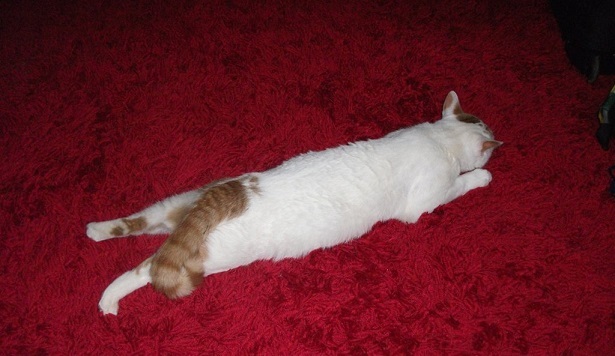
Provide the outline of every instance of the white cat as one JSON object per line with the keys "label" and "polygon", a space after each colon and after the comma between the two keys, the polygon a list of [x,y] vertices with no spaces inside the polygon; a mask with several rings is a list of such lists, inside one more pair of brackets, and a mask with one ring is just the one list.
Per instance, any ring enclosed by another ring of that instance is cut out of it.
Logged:
{"label": "white cat", "polygon": [[94,222],[87,225],[87,236],[96,241],[129,235],[171,233],[159,250],[134,269],[118,277],[103,293],[99,306],[104,314],[117,314],[119,299],[149,283],[172,299],[188,295],[201,283],[203,276],[224,271],[259,260],[300,257],[316,249],[333,246],[363,235],[377,222],[392,219],[413,223],[423,214],[462,195],[475,188],[487,186],[491,180],[491,174],[482,168],[501,142],[495,141],[492,132],[477,118],[462,111],[456,93],[451,91],[444,102],[441,120],[398,130],[380,139],[357,142],[318,152],[310,152],[297,156],[270,170],[218,181],[202,188],[168,198],[128,217],[102,222]]}

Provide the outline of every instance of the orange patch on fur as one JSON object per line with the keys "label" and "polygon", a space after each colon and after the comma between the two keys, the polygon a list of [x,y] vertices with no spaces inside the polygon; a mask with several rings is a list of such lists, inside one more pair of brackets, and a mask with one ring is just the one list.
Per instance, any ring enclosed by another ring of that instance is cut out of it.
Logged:
{"label": "orange patch on fur", "polygon": [[260,188],[258,184],[259,182],[259,178],[256,176],[250,176],[249,180],[248,181],[248,187],[252,192],[256,194],[260,194],[261,192]]}
{"label": "orange patch on fur", "polygon": [[140,218],[130,219],[122,219],[122,220],[126,225],[128,229],[127,233],[129,234],[136,231],[140,231],[146,228],[147,224],[146,218],[142,217],[138,217]]}
{"label": "orange patch on fur", "polygon": [[182,206],[176,208],[169,212],[167,216],[167,220],[171,222],[173,224],[173,228],[177,227],[184,219],[190,211],[191,207],[192,206]]}
{"label": "orange patch on fur", "polygon": [[206,252],[203,247],[205,238],[223,221],[239,216],[247,208],[248,198],[243,180],[231,180],[212,184],[204,187],[201,196],[154,256],[152,260],[150,271],[153,287],[171,299],[188,295],[201,283],[204,274],[202,262],[206,256]]}
{"label": "orange patch on fur", "polygon": [[463,113],[464,114],[457,115],[457,120],[465,123],[469,123],[474,124],[482,122],[476,117],[472,115]]}
{"label": "orange patch on fur", "polygon": [[120,236],[124,235],[124,229],[120,226],[115,226],[110,232],[111,235],[114,236]]}

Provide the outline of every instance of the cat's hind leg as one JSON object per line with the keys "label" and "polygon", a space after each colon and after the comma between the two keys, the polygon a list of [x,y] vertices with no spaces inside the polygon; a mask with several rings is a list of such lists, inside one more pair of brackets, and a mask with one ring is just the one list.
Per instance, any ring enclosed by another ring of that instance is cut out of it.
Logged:
{"label": "cat's hind leg", "polygon": [[150,274],[151,261],[152,257],[150,257],[135,268],[121,275],[112,282],[104,291],[98,305],[103,314],[110,314],[117,315],[119,306],[119,301],[124,297],[138,289],[143,287],[152,282]]}
{"label": "cat's hind leg", "polygon": [[137,213],[125,217],[107,221],[97,222],[92,222],[87,224],[86,233],[88,237],[95,241],[101,241],[113,238],[131,235],[152,234],[164,234],[172,232],[190,210],[201,194],[201,190],[198,189],[181,194],[172,196],[153,205]]}

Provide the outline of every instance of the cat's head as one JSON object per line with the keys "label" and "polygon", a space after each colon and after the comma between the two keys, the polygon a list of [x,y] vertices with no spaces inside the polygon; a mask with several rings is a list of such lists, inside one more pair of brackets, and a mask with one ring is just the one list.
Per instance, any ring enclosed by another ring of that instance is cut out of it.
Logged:
{"label": "cat's head", "polygon": [[454,136],[457,144],[453,146],[456,155],[459,160],[462,171],[469,171],[474,169],[483,167],[489,159],[494,149],[500,146],[503,142],[495,140],[493,132],[479,119],[476,116],[463,112],[457,94],[453,91],[448,93],[443,105],[442,116],[442,121],[446,123]]}

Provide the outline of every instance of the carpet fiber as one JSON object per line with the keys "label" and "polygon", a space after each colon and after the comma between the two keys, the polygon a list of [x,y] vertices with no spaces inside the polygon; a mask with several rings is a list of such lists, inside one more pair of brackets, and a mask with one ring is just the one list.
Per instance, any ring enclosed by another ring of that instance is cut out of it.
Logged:
{"label": "carpet fiber", "polygon": [[[599,355],[615,353],[615,199],[608,194],[608,167],[615,163],[615,151],[602,151],[593,136],[597,125],[596,112],[615,80],[604,76],[591,85],[567,63],[557,25],[545,0],[493,1],[232,1],[60,1],[0,1],[0,291],[0,353],[5,354],[407,354],[508,354]],[[103,316],[96,307],[101,293],[112,280],[153,253],[165,238],[161,236],[94,242],[85,237],[85,223],[127,215],[170,194],[198,187],[213,179],[268,169],[295,155],[360,139],[379,137],[400,127],[437,119],[447,91],[456,89],[464,109],[486,120],[504,146],[498,149],[487,166],[495,178],[488,188],[478,189],[408,226],[396,221],[381,223],[361,239],[297,259],[275,263],[264,261],[206,278],[201,288],[187,298],[171,302],[148,286],[121,300],[119,316]]]}

